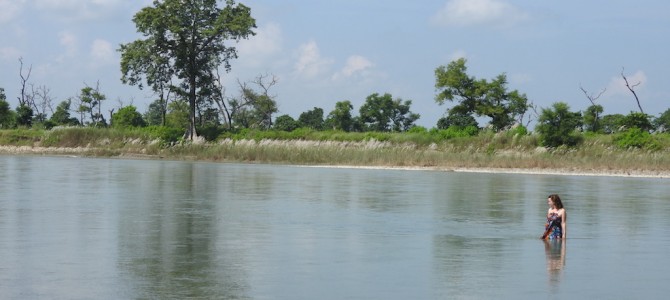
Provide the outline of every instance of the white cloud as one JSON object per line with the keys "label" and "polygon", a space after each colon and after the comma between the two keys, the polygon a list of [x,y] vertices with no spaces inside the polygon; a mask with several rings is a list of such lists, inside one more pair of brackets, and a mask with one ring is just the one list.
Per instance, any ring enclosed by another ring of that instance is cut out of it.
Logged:
{"label": "white cloud", "polygon": [[91,46],[90,53],[90,57],[92,61],[92,66],[95,67],[106,65],[114,62],[115,58],[115,52],[113,48],[111,43],[105,40],[101,39],[96,39]]}
{"label": "white cloud", "polygon": [[16,18],[19,14],[26,0],[0,0],[0,24],[9,22]]}
{"label": "white cloud", "polygon": [[0,60],[3,61],[15,61],[21,57],[21,51],[15,48],[11,47],[3,47],[1,48],[0,49]]}
{"label": "white cloud", "polygon": [[[614,95],[632,95],[628,88],[627,89],[626,84],[622,76],[620,75],[612,77],[609,84],[607,88],[607,94],[611,93]],[[647,78],[646,74],[642,71],[638,71],[631,75],[626,75],[625,71],[624,74],[625,75],[630,86],[637,92],[645,86],[647,82]]]}
{"label": "white cloud", "polygon": [[241,40],[237,46],[240,59],[246,66],[257,67],[269,64],[266,62],[282,50],[282,34],[281,29],[277,23],[270,23],[257,29],[255,36],[251,36],[246,40]]}
{"label": "white cloud", "polygon": [[65,49],[65,56],[70,57],[75,56],[77,52],[78,42],[77,38],[73,33],[65,31],[58,33],[59,41],[60,45],[64,47]]}
{"label": "white cloud", "polygon": [[93,19],[108,15],[110,12],[115,11],[122,6],[127,4],[126,1],[120,0],[34,0],[34,4],[36,8],[47,12],[52,16],[69,20],[86,19]]}
{"label": "white cloud", "polygon": [[294,68],[297,73],[302,76],[310,78],[313,78],[321,74],[326,71],[333,62],[331,59],[322,58],[319,50],[318,46],[315,41],[311,41],[307,43],[302,45],[301,45],[299,49],[298,60]]}
{"label": "white cloud", "polygon": [[373,66],[372,62],[371,62],[366,58],[362,56],[358,55],[354,55],[349,57],[344,68],[340,71],[334,74],[333,79],[337,80],[341,78],[345,78],[352,77],[353,75],[361,73],[367,70]]}
{"label": "white cloud", "polygon": [[433,23],[441,26],[450,27],[461,27],[483,25],[491,25],[499,27],[504,27],[513,25],[528,18],[528,14],[502,0],[448,0],[445,4],[432,18]]}

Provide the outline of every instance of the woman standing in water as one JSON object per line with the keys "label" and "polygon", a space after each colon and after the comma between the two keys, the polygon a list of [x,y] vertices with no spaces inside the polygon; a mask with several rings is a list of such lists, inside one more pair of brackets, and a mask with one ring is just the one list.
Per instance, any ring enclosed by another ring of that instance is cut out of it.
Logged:
{"label": "woman standing in water", "polygon": [[547,212],[547,222],[545,226],[545,234],[540,238],[545,239],[565,239],[567,234],[567,214],[564,208],[560,198],[558,194],[553,194],[548,196],[547,201],[549,208]]}

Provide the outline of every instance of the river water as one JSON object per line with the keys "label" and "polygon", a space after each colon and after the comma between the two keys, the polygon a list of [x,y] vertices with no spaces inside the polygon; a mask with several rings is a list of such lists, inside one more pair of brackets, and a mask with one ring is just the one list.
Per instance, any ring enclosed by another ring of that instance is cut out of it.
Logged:
{"label": "river water", "polygon": [[[666,179],[577,176],[497,174],[331,168],[56,157],[0,156],[0,299],[495,299],[593,298],[598,299],[665,299],[670,292],[670,182]],[[543,228],[547,194],[560,193],[568,213],[568,239],[561,243],[539,241]]]}

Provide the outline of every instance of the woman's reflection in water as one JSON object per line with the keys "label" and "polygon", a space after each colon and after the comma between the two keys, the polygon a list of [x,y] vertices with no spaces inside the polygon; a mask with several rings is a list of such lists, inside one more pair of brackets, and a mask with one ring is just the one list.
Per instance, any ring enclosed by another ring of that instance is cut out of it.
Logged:
{"label": "woman's reflection in water", "polygon": [[555,239],[553,240],[544,240],[545,246],[545,251],[547,263],[547,269],[549,277],[549,281],[552,286],[557,286],[560,282],[562,274],[562,271],[565,266],[566,247],[566,243],[565,239]]}

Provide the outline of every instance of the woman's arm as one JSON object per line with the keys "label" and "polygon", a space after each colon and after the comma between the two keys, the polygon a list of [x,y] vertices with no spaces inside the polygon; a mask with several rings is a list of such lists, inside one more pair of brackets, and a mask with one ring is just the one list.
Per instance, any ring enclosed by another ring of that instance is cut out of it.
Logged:
{"label": "woman's arm", "polygon": [[564,240],[567,236],[567,213],[564,208],[563,210],[561,226],[562,228],[562,237]]}

